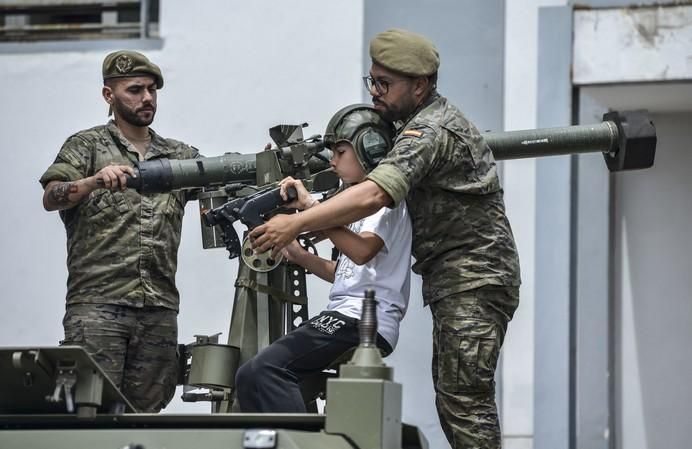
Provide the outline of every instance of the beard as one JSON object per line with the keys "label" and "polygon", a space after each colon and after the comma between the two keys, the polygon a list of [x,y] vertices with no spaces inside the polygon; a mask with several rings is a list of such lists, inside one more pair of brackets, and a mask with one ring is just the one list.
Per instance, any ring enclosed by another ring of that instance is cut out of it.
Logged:
{"label": "beard", "polygon": [[385,120],[393,123],[394,122],[404,120],[416,109],[416,103],[414,98],[402,98],[399,104],[392,104],[383,102],[377,97],[372,98],[373,105],[375,105],[376,109]]}
{"label": "beard", "polygon": [[[113,109],[123,120],[131,125],[141,127],[149,126],[153,121],[156,111],[156,106],[152,104],[133,109],[129,108],[116,97],[113,103]],[[140,116],[139,112],[150,110],[150,116]]]}

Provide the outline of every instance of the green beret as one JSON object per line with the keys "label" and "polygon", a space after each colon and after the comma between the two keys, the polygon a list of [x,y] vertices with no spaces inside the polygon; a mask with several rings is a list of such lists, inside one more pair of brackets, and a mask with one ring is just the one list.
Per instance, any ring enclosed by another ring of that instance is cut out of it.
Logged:
{"label": "green beret", "polygon": [[370,54],[372,61],[392,71],[411,76],[428,76],[437,72],[440,63],[438,51],[430,40],[422,35],[399,29],[390,29],[375,36],[370,43]]}
{"label": "green beret", "polygon": [[102,72],[104,81],[109,79],[125,77],[131,77],[149,75],[154,77],[157,85],[157,89],[161,89],[164,83],[160,68],[156,65],[150,62],[148,58],[139,52],[126,50],[121,50],[108,54],[103,62]]}

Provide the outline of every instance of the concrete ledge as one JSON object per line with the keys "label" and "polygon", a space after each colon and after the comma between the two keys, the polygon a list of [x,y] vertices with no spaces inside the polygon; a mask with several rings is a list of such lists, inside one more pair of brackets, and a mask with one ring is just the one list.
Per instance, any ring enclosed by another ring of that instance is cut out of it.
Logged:
{"label": "concrete ledge", "polygon": [[632,82],[648,82],[692,80],[692,6],[670,6],[635,8],[582,10],[574,11],[573,76],[573,84],[580,85]]}
{"label": "concrete ledge", "polygon": [[66,52],[113,51],[125,48],[136,50],[159,50],[163,48],[164,40],[160,38],[151,38],[147,39],[130,39],[108,40],[79,40],[24,42],[0,43],[0,54],[52,53],[59,52]]}

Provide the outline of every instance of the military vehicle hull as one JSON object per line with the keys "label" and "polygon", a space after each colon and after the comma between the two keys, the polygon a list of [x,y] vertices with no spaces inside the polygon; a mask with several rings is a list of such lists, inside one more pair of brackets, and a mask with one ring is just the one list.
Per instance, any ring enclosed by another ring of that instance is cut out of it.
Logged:
{"label": "military vehicle hull", "polygon": [[[93,419],[86,420],[68,415],[0,415],[0,448],[7,449],[163,449],[276,448],[289,449],[354,449],[350,439],[343,435],[326,433],[325,428],[326,416],[311,414],[238,414],[180,415],[125,414],[121,415],[100,415]],[[415,427],[404,424],[402,431],[402,449],[427,448],[427,444]]]}

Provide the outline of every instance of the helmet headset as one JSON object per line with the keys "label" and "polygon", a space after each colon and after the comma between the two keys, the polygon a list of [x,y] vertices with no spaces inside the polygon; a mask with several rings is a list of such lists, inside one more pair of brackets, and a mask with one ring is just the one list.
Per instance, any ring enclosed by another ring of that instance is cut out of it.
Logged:
{"label": "helmet headset", "polygon": [[371,105],[363,104],[353,104],[340,109],[330,120],[324,135],[325,146],[333,150],[338,143],[347,142],[351,144],[360,163],[365,172],[370,173],[391,149],[395,132],[394,127],[380,116]]}

